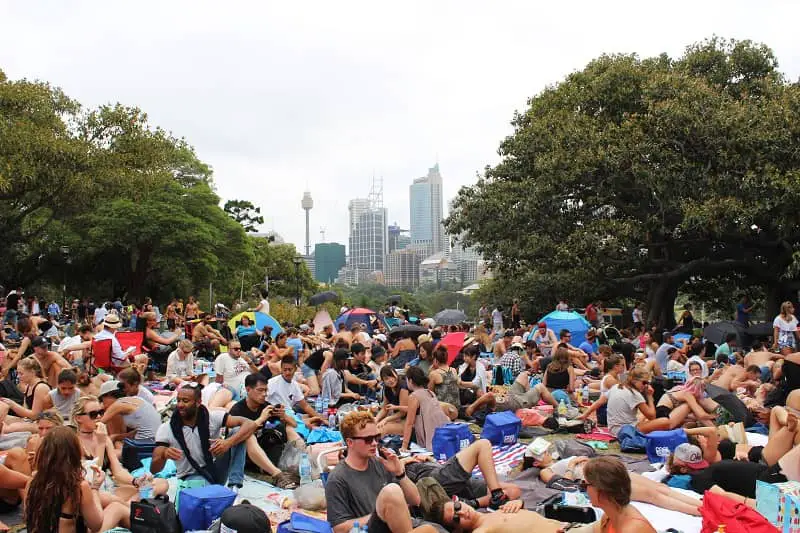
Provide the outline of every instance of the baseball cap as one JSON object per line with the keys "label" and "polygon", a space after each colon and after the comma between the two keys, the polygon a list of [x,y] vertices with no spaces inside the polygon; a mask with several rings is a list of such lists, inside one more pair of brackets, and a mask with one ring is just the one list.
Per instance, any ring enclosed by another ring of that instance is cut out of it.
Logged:
{"label": "baseball cap", "polygon": [[375,336],[374,338],[381,341],[382,342],[387,342],[387,338],[385,334],[381,333],[380,333],[376,335]]}
{"label": "baseball cap", "polygon": [[98,396],[98,399],[100,399],[105,395],[109,393],[114,392],[120,389],[120,382],[116,380],[110,380],[103,383],[100,388]]}
{"label": "baseball cap", "polygon": [[383,347],[379,346],[373,346],[371,350],[372,359],[383,356],[386,352],[386,351]]}
{"label": "baseball cap", "polygon": [[366,350],[363,344],[359,343],[353,343],[351,346],[351,353],[355,354],[365,352]]}
{"label": "baseball cap", "polygon": [[37,336],[32,340],[31,345],[33,348],[48,348],[49,346],[49,341],[45,338],[41,336]]}
{"label": "baseball cap", "polygon": [[351,355],[350,354],[347,350],[343,349],[339,349],[334,352],[334,360],[337,361],[342,361],[351,359]]}
{"label": "baseball cap", "polygon": [[219,524],[214,526],[211,531],[214,533],[226,532],[247,533],[271,533],[271,524],[265,512],[259,508],[249,503],[242,503],[228,508],[222,513]]}
{"label": "baseball cap", "polygon": [[704,461],[702,451],[698,446],[688,443],[681,443],[675,450],[673,456],[673,463],[679,466],[684,466],[692,470],[701,470],[706,468],[710,465],[705,459]]}
{"label": "baseball cap", "polygon": [[547,328],[547,324],[544,322],[539,322],[538,324],[538,328],[542,329],[546,329]]}

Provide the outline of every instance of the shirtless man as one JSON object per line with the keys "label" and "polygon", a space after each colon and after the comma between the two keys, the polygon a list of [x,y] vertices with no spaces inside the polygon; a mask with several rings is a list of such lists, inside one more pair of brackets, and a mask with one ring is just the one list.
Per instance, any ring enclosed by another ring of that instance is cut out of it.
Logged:
{"label": "shirtless man", "polygon": [[346,331],[346,325],[342,324],[339,328],[339,332],[334,336],[333,341],[334,344],[340,341],[346,342],[348,347],[350,347],[354,341],[354,335],[360,332],[360,327],[358,324],[354,324],[351,329],[351,331]]}
{"label": "shirtless man", "polygon": [[443,504],[438,502],[433,505],[431,511],[431,517],[449,531],[459,530],[465,532],[488,533],[496,532],[511,533],[527,533],[533,531],[537,533],[555,533],[565,528],[565,524],[554,520],[547,519],[535,512],[523,509],[521,500],[512,500],[500,507],[500,512],[494,513],[480,513],[463,501],[449,501]]}
{"label": "shirtless man", "polygon": [[198,323],[194,328],[192,334],[192,342],[199,348],[208,348],[216,352],[218,351],[220,343],[221,344],[227,345],[227,340],[216,330],[210,325],[211,319],[214,318],[210,315],[205,315],[202,322]]}
{"label": "shirtless man", "polygon": [[735,392],[741,387],[746,388],[751,395],[755,393],[755,391],[761,384],[760,378],[762,374],[761,368],[756,365],[750,365],[746,368],[737,364],[735,365],[727,365],[716,379],[712,379],[711,384],[715,385],[728,391]]}
{"label": "shirtless man", "polygon": [[776,361],[784,359],[783,355],[763,350],[764,351],[753,351],[746,355],[744,359],[744,366],[756,365],[761,368],[761,381],[768,382],[772,376],[772,370]]}
{"label": "shirtless man", "polygon": [[48,383],[53,390],[58,387],[58,376],[62,370],[71,368],[70,362],[56,352],[49,351],[49,343],[44,337],[35,337],[32,343],[35,358],[40,364],[43,373]]}

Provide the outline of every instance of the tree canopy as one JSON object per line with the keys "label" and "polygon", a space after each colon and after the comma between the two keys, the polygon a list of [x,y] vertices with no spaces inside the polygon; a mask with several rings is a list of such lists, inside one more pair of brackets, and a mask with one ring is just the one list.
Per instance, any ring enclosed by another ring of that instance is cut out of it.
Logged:
{"label": "tree canopy", "polygon": [[800,240],[800,212],[796,209],[800,195],[800,153],[796,149],[800,132],[800,87],[783,79],[771,49],[748,41],[729,41],[715,38],[688,47],[680,59],[664,56],[642,59],[635,55],[602,56],[529,100],[527,109],[513,117],[514,133],[500,143],[501,163],[487,169],[474,186],[461,188],[446,224],[448,231],[478,248],[497,273],[494,290],[514,294],[540,308],[550,307],[561,297],[584,303],[596,297],[643,299],[650,320],[666,327],[674,322],[672,307],[679,290],[687,283],[714,282],[732,292],[753,285],[763,286],[771,308],[796,286],[796,254]]}

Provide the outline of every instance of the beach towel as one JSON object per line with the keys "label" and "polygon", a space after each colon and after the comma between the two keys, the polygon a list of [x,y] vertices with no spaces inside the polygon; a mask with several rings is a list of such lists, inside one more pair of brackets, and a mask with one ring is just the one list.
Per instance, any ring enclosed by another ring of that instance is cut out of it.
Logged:
{"label": "beach towel", "polygon": [[[493,458],[498,475],[502,476],[506,475],[510,471],[522,462],[523,456],[526,448],[526,444],[517,443],[512,445],[500,446],[493,446],[492,450]],[[472,472],[472,476],[478,478],[482,479],[483,475],[477,465]]]}
{"label": "beach towel", "polygon": [[582,440],[590,440],[597,441],[610,442],[617,439],[607,429],[601,428],[596,428],[590,433],[581,433],[576,435],[576,438]]}

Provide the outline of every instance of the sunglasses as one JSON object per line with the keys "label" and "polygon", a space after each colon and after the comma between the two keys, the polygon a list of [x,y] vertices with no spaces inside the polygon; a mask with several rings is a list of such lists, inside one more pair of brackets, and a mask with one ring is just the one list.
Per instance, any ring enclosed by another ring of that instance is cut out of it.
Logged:
{"label": "sunglasses", "polygon": [[80,414],[88,416],[90,419],[94,420],[98,418],[103,416],[105,414],[105,410],[101,409],[102,410],[94,410],[82,413]]}
{"label": "sunglasses", "polygon": [[360,440],[364,442],[366,444],[370,444],[378,442],[380,440],[381,436],[380,434],[376,434],[374,435],[360,436],[356,436],[350,437],[355,440]]}
{"label": "sunglasses", "polygon": [[581,492],[587,492],[588,487],[592,485],[585,480],[581,480],[579,487]]}
{"label": "sunglasses", "polygon": [[459,513],[462,509],[462,505],[460,501],[457,498],[454,502],[454,506],[453,508],[454,510],[453,517],[452,521],[454,526],[458,526],[460,522],[460,517]]}
{"label": "sunglasses", "polygon": [[241,351],[241,348],[231,347],[233,348],[230,348],[231,351]]}

